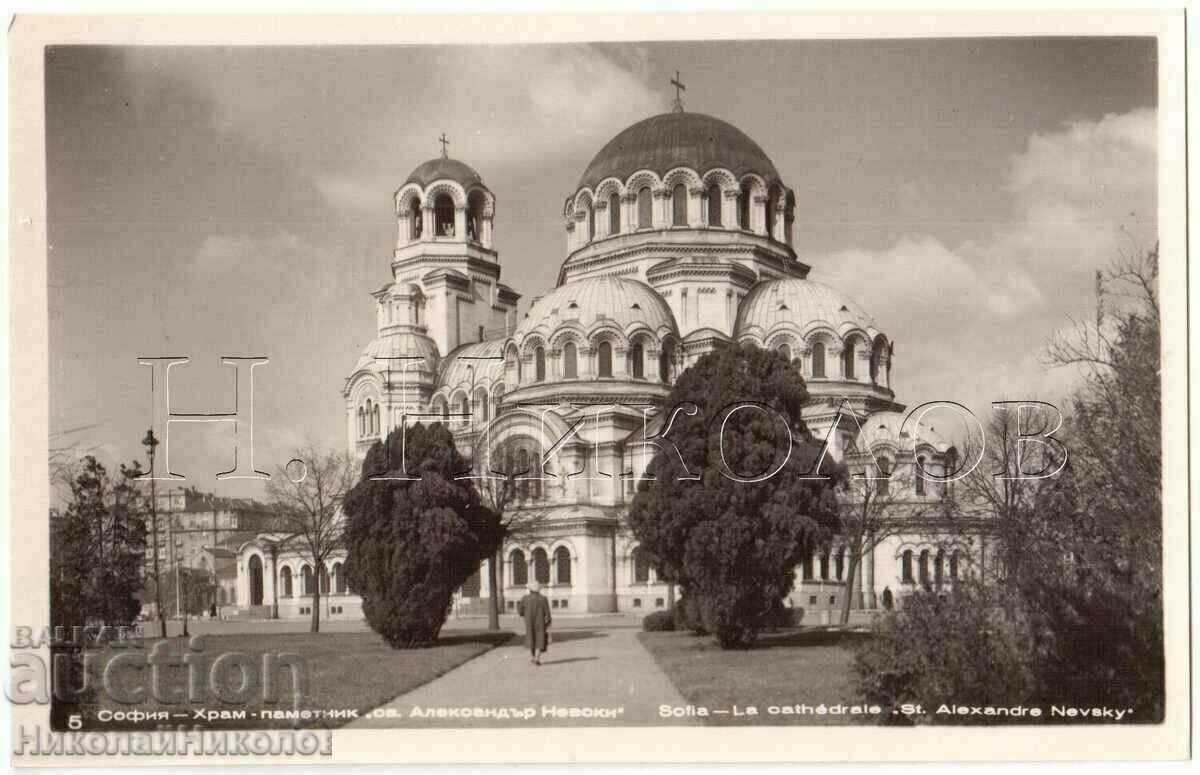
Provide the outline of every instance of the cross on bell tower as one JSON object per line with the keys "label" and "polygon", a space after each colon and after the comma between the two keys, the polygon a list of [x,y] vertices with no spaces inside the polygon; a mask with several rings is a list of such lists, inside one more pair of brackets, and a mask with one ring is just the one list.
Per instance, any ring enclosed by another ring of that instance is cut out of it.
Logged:
{"label": "cross on bell tower", "polygon": [[676,96],[673,105],[674,112],[684,112],[681,96],[681,92],[686,90],[686,87],[681,80],[680,72],[676,69],[675,77],[669,81],[676,88]]}
{"label": "cross on bell tower", "polygon": [[442,158],[448,158],[447,150],[447,146],[449,142],[444,132],[443,132],[439,140],[442,146]]}

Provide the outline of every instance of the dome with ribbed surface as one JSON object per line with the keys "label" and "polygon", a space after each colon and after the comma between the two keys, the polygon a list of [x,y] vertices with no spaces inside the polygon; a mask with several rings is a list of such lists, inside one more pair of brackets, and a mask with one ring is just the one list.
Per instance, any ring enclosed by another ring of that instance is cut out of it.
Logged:
{"label": "dome with ribbed surface", "polygon": [[599,323],[610,323],[625,331],[635,326],[643,325],[657,333],[663,332],[678,333],[671,308],[654,290],[642,282],[626,278],[598,277],[578,280],[561,285],[533,304],[528,315],[514,332],[514,338],[519,342],[535,331],[550,332],[569,322],[575,323],[587,330]]}
{"label": "dome with ribbed surface", "polygon": [[403,361],[390,359],[420,357],[425,361],[425,368],[430,371],[436,370],[439,356],[436,344],[430,337],[410,331],[398,331],[394,330],[374,338],[363,350],[353,371],[370,369],[381,372],[390,369],[394,371],[413,367],[404,365]]}
{"label": "dome with ribbed surface", "polygon": [[761,282],[754,286],[739,306],[735,330],[738,337],[749,334],[763,334],[780,324],[789,323],[801,329],[817,324],[824,324],[840,334],[852,328],[861,328],[873,337],[878,333],[873,320],[855,301],[829,286],[802,278],[786,278]]}
{"label": "dome with ribbed surface", "polygon": [[425,162],[417,167],[406,180],[405,184],[416,182],[423,187],[437,180],[450,180],[467,187],[474,185],[482,185],[482,179],[478,172],[463,162],[447,157],[439,157]]}
{"label": "dome with ribbed surface", "polygon": [[720,119],[700,113],[672,112],[651,117],[629,127],[610,140],[594,158],[581,177],[578,188],[593,187],[606,178],[613,177],[624,181],[637,170],[648,169],[662,175],[676,167],[688,167],[702,175],[712,168],[726,168],[739,177],[747,173],[755,173],[763,177],[768,185],[780,179],[777,170],[760,146],[739,129]]}

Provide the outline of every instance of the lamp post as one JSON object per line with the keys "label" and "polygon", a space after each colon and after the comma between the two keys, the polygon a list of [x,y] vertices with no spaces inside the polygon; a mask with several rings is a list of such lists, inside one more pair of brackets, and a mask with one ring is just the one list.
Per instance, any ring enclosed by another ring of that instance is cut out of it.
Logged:
{"label": "lamp post", "polygon": [[156,481],[154,467],[155,449],[159,443],[150,428],[141,443],[146,447],[149,459],[151,494],[151,525],[153,548],[153,567],[155,594],[155,609],[160,625],[160,638],[166,638],[166,625],[162,610],[157,519]]}

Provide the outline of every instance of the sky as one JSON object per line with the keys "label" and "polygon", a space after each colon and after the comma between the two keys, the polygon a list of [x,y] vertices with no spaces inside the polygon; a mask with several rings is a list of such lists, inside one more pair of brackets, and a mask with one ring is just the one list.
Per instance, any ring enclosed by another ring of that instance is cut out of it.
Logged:
{"label": "sky", "polygon": [[[566,244],[560,208],[594,154],[625,126],[670,108],[674,71],[683,73],[685,107],[730,121],[760,143],[796,195],[795,246],[812,279],[833,285],[864,306],[896,344],[893,384],[899,402],[955,401],[984,412],[993,399],[1061,398],[1074,376],[1045,368],[1040,357],[1049,337],[1094,313],[1094,273],[1122,252],[1151,248],[1156,238],[1156,51],[1152,38],[774,41],[463,47],[54,47],[46,53],[50,428],[52,445],[95,454],[107,463],[144,456],[140,441],[153,417],[150,372],[137,357],[184,354],[192,362],[171,372],[173,411],[232,411],[233,369],[218,362],[222,355],[266,355],[271,362],[255,369],[255,467],[274,472],[306,441],[340,449],[346,440],[342,382],[375,331],[372,291],[387,281],[396,232],[391,196],[414,167],[441,152],[437,138],[445,131],[451,154],[476,168],[497,198],[495,237],[505,281],[530,300],[554,285]],[[171,468],[196,486],[223,494],[259,495],[261,482],[216,482],[215,472],[233,467],[233,431],[225,424],[171,429]]]}

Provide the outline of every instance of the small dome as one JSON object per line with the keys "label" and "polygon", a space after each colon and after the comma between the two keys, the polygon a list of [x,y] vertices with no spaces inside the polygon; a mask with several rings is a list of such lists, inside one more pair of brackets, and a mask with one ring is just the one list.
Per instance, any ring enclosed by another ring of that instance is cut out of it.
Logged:
{"label": "small dome", "polygon": [[614,177],[624,181],[637,170],[647,169],[661,175],[676,167],[688,167],[702,175],[712,168],[726,168],[739,178],[746,173],[756,173],[763,177],[768,186],[780,180],[777,170],[760,146],[739,129],[724,121],[704,114],[685,112],[672,112],[657,115],[634,124],[618,134],[602,148],[585,170],[577,188],[594,187],[605,178]]}
{"label": "small dome", "polygon": [[642,324],[657,333],[665,329],[677,334],[677,327],[670,307],[653,289],[641,282],[625,278],[599,277],[577,280],[561,285],[533,304],[528,315],[515,330],[514,337],[518,342],[536,329],[555,330],[563,323],[575,321],[586,330],[600,321],[610,321],[624,331],[635,325]]}
{"label": "small dome", "polygon": [[840,334],[851,328],[862,328],[872,339],[879,333],[872,318],[853,300],[827,285],[800,278],[787,278],[760,282],[754,286],[739,307],[735,330],[736,338],[751,333],[764,334],[780,323],[791,323],[802,330],[815,323],[824,323]]}
{"label": "small dome", "polygon": [[449,353],[443,363],[437,385],[451,388],[460,387],[467,388],[483,386],[489,387],[502,380],[504,371],[503,351],[505,339],[496,339],[461,346]]}
{"label": "small dome", "polygon": [[473,185],[483,185],[482,179],[478,172],[463,162],[447,157],[439,157],[425,162],[417,167],[409,176],[404,185],[415,182],[424,187],[438,180],[450,180],[461,184],[465,189]]}
{"label": "small dome", "polygon": [[410,331],[393,331],[377,337],[367,344],[355,365],[354,373],[364,369],[380,372],[388,371],[389,365],[394,372],[406,368],[403,361],[380,360],[391,358],[410,358],[417,356],[424,359],[426,368],[431,371],[436,369],[439,356],[436,343],[427,336]]}

